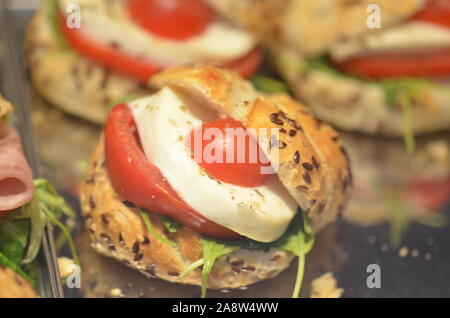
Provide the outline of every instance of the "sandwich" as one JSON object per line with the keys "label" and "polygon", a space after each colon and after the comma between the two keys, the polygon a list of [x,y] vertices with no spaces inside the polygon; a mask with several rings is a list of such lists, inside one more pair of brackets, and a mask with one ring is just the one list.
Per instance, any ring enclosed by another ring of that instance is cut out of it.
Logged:
{"label": "sandwich", "polygon": [[33,180],[32,171],[25,157],[18,132],[8,123],[12,120],[9,116],[13,109],[12,105],[0,96],[0,287],[0,297],[33,297],[37,295],[34,289],[39,279],[35,261],[41,248],[42,240],[47,221],[62,229],[62,233],[66,235],[66,240],[72,241],[64,224],[60,220],[64,214],[70,217],[74,216],[73,212],[50,184],[44,179]]}
{"label": "sandwich", "polygon": [[256,91],[251,84],[233,72],[213,66],[183,67],[171,68],[153,76],[150,82],[155,94],[115,106],[109,112],[101,139],[92,156],[88,173],[80,188],[82,212],[92,245],[97,252],[115,258],[148,277],[155,277],[172,282],[201,286],[204,297],[207,289],[237,288],[276,276],[288,266],[295,256],[299,259],[299,269],[292,296],[299,295],[306,253],[313,247],[314,233],[334,221],[343,209],[352,180],[347,155],[337,132],[320,120],[312,116],[308,109],[284,94],[264,94]]}
{"label": "sandwich", "polygon": [[102,125],[109,108],[120,100],[146,95],[150,93],[146,84],[148,80],[154,73],[170,66],[197,64],[215,64],[228,67],[248,79],[258,68],[263,55],[254,39],[249,33],[231,25],[218,16],[211,7],[200,0],[74,0],[48,0],[37,12],[29,26],[26,38],[26,54],[32,81],[37,90],[50,102],[70,113]]}
{"label": "sandwich", "polygon": [[[255,0],[246,1],[210,0],[209,3],[225,16],[252,32],[271,49],[277,68],[290,87],[293,94],[310,106],[317,116],[343,130],[390,136],[404,136],[409,150],[414,148],[413,135],[450,129],[450,89],[448,84],[450,53],[450,2],[446,0],[415,0],[345,1],[335,0],[313,1],[291,0],[277,1]],[[241,12],[249,12],[248,17]]]}
{"label": "sandwich", "polygon": [[441,213],[450,202],[450,140],[448,135],[440,135],[418,138],[415,153],[411,155],[404,151],[404,145],[400,139],[389,139],[370,136],[350,134],[343,134],[342,138],[352,163],[352,169],[354,177],[354,185],[351,191],[350,198],[343,215],[343,219],[355,224],[363,226],[376,226],[389,221],[391,226],[391,240],[398,246],[400,239],[408,224],[415,222],[440,227],[445,225],[445,218]]}

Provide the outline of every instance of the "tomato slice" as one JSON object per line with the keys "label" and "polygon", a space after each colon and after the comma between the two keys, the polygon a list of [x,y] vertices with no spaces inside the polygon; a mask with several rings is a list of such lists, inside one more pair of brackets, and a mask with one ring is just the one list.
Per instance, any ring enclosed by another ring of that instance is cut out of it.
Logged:
{"label": "tomato slice", "polygon": [[181,200],[177,194],[171,187],[156,166],[149,161],[140,147],[137,131],[131,111],[126,104],[121,104],[114,107],[109,113],[105,127],[105,152],[107,172],[111,183],[116,192],[125,199],[134,203],[141,207],[169,217],[201,234],[222,239],[232,239],[239,238],[238,234],[207,219],[198,213]]}
{"label": "tomato slice", "polygon": [[131,57],[119,51],[115,47],[98,44],[84,36],[79,29],[74,28],[72,29],[68,27],[62,14],[60,17],[60,29],[63,36],[69,43],[71,47],[77,50],[80,54],[85,56],[91,60],[123,74],[133,78],[142,83],[146,83],[151,75],[161,70],[161,67],[154,64]]}
{"label": "tomato slice", "polygon": [[192,131],[190,135],[190,147],[193,157],[200,166],[209,174],[216,179],[227,183],[245,187],[256,187],[264,184],[270,174],[263,174],[261,169],[265,166],[270,168],[270,163],[260,148],[257,141],[253,136],[246,134],[247,131],[241,123],[231,118],[225,118],[206,123],[199,128]]}
{"label": "tomato slice", "polygon": [[132,20],[146,30],[157,35],[177,40],[184,40],[203,33],[208,26],[215,18],[215,14],[213,10],[201,0],[128,0],[128,10]]}
{"label": "tomato slice", "polygon": [[[450,75],[450,48],[437,50],[409,53],[390,53],[382,52],[370,54],[365,54],[351,58],[343,62],[333,63],[336,67],[346,73],[360,77],[378,79],[396,77],[423,77],[427,78],[436,77],[445,77]],[[428,0],[425,8],[416,14],[412,19],[415,20],[424,21],[446,27],[450,27],[450,0]]]}
{"label": "tomato slice", "polygon": [[446,203],[450,202],[450,179],[438,182],[418,180],[411,182],[408,186],[406,191],[409,198],[427,211],[433,212],[434,211],[438,211],[444,207]]}
{"label": "tomato slice", "polygon": [[428,0],[426,5],[424,9],[417,13],[413,18],[413,20],[418,20],[428,22],[450,28],[450,0]]}
{"label": "tomato slice", "polygon": [[370,78],[379,79],[393,77],[444,77],[450,75],[450,49],[442,49],[442,50],[431,52],[425,52],[406,54],[383,53],[369,54],[354,57],[343,62],[333,63],[336,68],[348,74],[359,76],[365,78]]}
{"label": "tomato slice", "polygon": [[247,79],[251,78],[258,69],[262,62],[263,58],[263,54],[261,48],[256,47],[246,55],[239,59],[223,64],[223,67],[233,70],[239,74],[242,78]]}
{"label": "tomato slice", "polygon": [[[59,22],[61,33],[70,45],[73,48],[82,55],[93,61],[103,65],[109,68],[134,79],[140,83],[145,84],[153,74],[163,69],[163,67],[157,64],[129,56],[112,46],[103,45],[91,40],[84,36],[80,30],[75,28],[72,29],[67,26],[64,16],[60,14]],[[225,63],[221,65],[235,71],[242,77],[248,79],[257,71],[262,61],[262,50],[256,47],[246,55],[236,60]]]}

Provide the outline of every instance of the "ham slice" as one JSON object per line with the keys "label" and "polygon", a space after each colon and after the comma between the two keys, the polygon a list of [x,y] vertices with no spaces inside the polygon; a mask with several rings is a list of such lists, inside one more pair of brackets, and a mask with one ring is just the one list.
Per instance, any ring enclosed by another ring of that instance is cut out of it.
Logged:
{"label": "ham slice", "polygon": [[15,130],[0,120],[0,217],[3,211],[13,210],[22,206],[29,202],[32,198],[34,193],[34,187],[33,183],[32,172],[24,156],[19,136]]}

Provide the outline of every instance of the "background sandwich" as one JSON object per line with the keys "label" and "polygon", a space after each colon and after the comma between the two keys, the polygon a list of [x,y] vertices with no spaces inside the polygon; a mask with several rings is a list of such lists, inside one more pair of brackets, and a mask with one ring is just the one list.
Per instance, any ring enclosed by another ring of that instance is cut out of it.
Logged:
{"label": "background sandwich", "polygon": [[84,0],[69,1],[63,0],[48,0],[37,12],[28,29],[26,40],[27,59],[33,83],[39,92],[52,103],[68,112],[99,124],[104,122],[108,109],[118,100],[141,96],[149,93],[146,83],[153,74],[169,66],[197,64],[201,63],[222,65],[234,70],[244,77],[250,77],[258,68],[262,58],[262,54],[253,37],[247,32],[232,26],[215,14],[212,8],[200,0],[170,0],[170,7],[166,0],[132,0],[128,1]]}

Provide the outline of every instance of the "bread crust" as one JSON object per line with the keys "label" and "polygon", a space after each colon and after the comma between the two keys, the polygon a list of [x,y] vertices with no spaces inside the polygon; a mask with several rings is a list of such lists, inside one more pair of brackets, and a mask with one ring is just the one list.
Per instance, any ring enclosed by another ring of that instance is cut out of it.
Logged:
{"label": "bread crust", "polygon": [[110,105],[126,96],[142,96],[149,93],[148,88],[127,77],[116,73],[83,57],[63,46],[58,42],[49,20],[50,11],[48,1],[37,11],[28,28],[25,41],[27,62],[33,84],[37,91],[53,104],[67,112],[98,124],[103,124]]}
{"label": "bread crust", "polygon": [[[307,56],[316,56],[324,53],[333,45],[349,38],[359,37],[377,30],[367,27],[367,20],[370,14],[367,10],[368,6],[375,3],[371,0],[317,0],[313,1],[303,0],[243,0],[239,1],[229,0],[205,0],[218,11],[232,21],[256,34],[262,41],[274,48],[282,45],[295,49],[297,53]],[[380,6],[382,17],[382,28],[387,27],[400,23],[422,8],[424,4],[424,0],[379,0],[375,2]]]}
{"label": "bread crust", "polygon": [[[276,63],[283,77],[289,85],[293,93],[311,107],[315,114],[322,119],[341,129],[348,131],[356,131],[379,135],[392,136],[400,136],[404,134],[403,113],[400,105],[391,105],[387,104],[383,87],[375,82],[368,82],[350,77],[338,76],[324,70],[316,70],[302,71],[306,60],[293,51],[286,49],[280,49],[274,52]],[[438,84],[424,88],[422,98],[413,101],[411,115],[412,128],[415,134],[421,134],[450,129],[450,87]]]}
{"label": "bread crust", "polygon": [[179,67],[157,74],[151,80],[149,84],[157,88],[168,86],[190,96],[207,107],[217,110],[222,117],[231,117],[241,122],[248,128],[279,128],[286,132],[279,134],[279,138],[276,142],[280,148],[278,153],[269,152],[278,157],[271,157],[271,162],[279,162],[278,177],[303,210],[308,211],[314,230],[319,230],[334,220],[347,198],[348,187],[352,182],[349,163],[345,150],[340,141],[338,133],[320,120],[314,117],[304,106],[285,95],[266,95],[257,93],[250,84],[231,72],[211,66],[201,67]]}
{"label": "bread crust", "polygon": [[38,297],[30,283],[20,276],[10,268],[0,267],[0,298],[34,298]]}
{"label": "bread crust", "polygon": [[[82,212],[90,237],[92,247],[98,252],[116,259],[139,271],[147,277],[157,277],[171,282],[196,285],[200,285],[200,270],[196,269],[186,276],[182,278],[178,275],[188,266],[202,257],[202,250],[199,234],[185,227],[172,234],[167,232],[157,215],[151,212],[148,213],[151,223],[159,235],[177,243],[176,248],[157,240],[146,228],[139,215],[139,209],[115,194],[106,172],[104,162],[103,140],[101,140],[94,153],[91,161],[87,179],[81,184],[81,200]],[[261,280],[274,277],[288,267],[293,257],[292,253],[272,249],[268,251],[244,250],[236,251],[217,260],[209,277],[208,288],[216,289],[227,288],[236,288],[254,283]]]}

